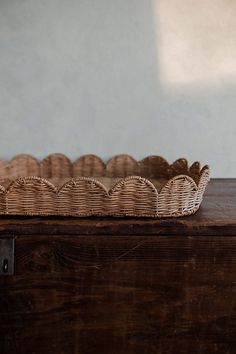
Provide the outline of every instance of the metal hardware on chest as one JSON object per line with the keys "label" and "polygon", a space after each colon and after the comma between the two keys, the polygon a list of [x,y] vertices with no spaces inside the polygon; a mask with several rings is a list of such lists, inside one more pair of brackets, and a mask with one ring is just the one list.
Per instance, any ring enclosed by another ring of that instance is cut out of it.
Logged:
{"label": "metal hardware on chest", "polygon": [[9,275],[13,275],[14,273],[14,238],[7,238],[3,239],[4,238],[0,239],[0,276]]}

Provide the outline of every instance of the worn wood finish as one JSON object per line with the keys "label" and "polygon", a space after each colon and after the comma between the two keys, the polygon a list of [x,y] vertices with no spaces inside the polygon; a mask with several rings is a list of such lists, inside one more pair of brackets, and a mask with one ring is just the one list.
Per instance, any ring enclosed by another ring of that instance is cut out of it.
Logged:
{"label": "worn wood finish", "polygon": [[203,206],[196,215],[176,220],[97,219],[47,218],[0,218],[0,238],[15,235],[15,275],[0,277],[0,354],[7,354],[164,354],[236,354],[236,180],[213,180],[208,189]]}
{"label": "worn wood finish", "polygon": [[1,216],[0,221],[0,235],[12,235],[53,234],[65,234],[78,235],[76,234],[97,235],[103,234],[110,235],[159,235],[157,234],[175,235],[236,235],[236,179],[212,179],[207,188],[204,199],[199,211],[195,215],[178,218],[157,219],[141,218],[113,218],[91,217],[87,218],[57,217],[19,217]]}
{"label": "worn wood finish", "polygon": [[16,276],[0,279],[1,288],[0,313],[1,353],[33,353],[37,354],[48,353],[114,354],[195,353],[236,353],[236,246],[235,237],[210,237],[140,236],[136,238],[113,236],[88,237],[82,236],[36,236],[31,238],[27,237],[20,237],[17,244],[16,263]]}

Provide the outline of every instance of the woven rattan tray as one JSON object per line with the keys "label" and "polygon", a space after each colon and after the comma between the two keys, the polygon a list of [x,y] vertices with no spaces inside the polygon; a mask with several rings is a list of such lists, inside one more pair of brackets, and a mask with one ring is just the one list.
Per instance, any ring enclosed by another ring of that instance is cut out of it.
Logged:
{"label": "woven rattan tray", "polygon": [[138,162],[129,155],[119,155],[114,157],[106,164],[98,157],[94,155],[86,155],[79,158],[73,163],[65,156],[61,154],[53,154],[41,161],[29,155],[18,155],[8,162],[0,159],[0,214],[23,215],[57,215],[80,216],[100,215],[150,217],[175,217],[192,214],[197,211],[201,203],[204,191],[209,179],[209,168],[206,164],[201,170],[199,162],[194,162],[190,168],[185,158],[179,159],[170,165],[163,157],[155,156],[149,156]]}

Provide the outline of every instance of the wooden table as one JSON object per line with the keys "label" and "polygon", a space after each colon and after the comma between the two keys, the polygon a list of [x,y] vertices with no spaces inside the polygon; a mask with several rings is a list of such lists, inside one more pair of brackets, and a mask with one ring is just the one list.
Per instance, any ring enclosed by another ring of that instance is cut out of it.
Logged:
{"label": "wooden table", "polygon": [[108,218],[4,217],[0,217],[0,236],[2,244],[15,240],[14,261],[15,259],[14,275],[0,275],[0,354],[7,354],[63,354],[169,354],[236,353],[236,179],[212,180],[208,188],[200,211],[192,216],[175,219],[156,220],[158,219]]}

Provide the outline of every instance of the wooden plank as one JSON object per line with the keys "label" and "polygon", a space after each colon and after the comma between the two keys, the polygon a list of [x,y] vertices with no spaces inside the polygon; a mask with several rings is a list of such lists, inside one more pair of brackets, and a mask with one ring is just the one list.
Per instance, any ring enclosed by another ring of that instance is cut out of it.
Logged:
{"label": "wooden plank", "polygon": [[148,236],[137,236],[133,239],[129,236],[66,236],[34,235],[33,237],[23,236],[16,239],[16,263],[15,276],[0,277],[0,353],[15,354],[35,353],[82,354],[171,354],[236,353],[236,237]]}
{"label": "wooden plank", "polygon": [[104,234],[111,235],[158,235],[160,234],[165,235],[223,235],[236,235],[236,179],[214,179],[209,183],[201,209],[194,215],[180,218],[164,219],[136,218],[114,218],[110,217],[104,218],[95,217],[83,218],[61,217],[20,217],[0,216],[0,235],[7,237],[13,235],[51,234],[90,235],[100,235]]}

